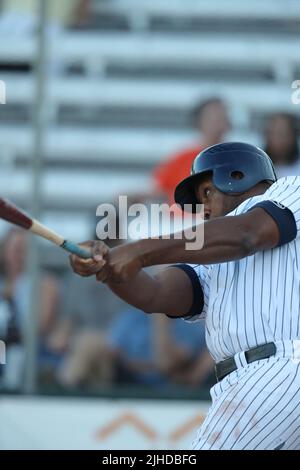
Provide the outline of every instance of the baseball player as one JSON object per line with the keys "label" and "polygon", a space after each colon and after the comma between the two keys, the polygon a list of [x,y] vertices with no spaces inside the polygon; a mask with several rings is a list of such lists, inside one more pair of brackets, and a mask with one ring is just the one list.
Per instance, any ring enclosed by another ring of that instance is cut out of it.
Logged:
{"label": "baseball player", "polygon": [[[204,247],[199,250],[186,250],[184,232],[181,239],[145,239],[109,250],[103,242],[90,242],[94,259],[86,261],[72,256],[71,263],[75,272],[83,276],[96,274],[98,280],[104,282],[125,301],[148,313],[161,312],[173,317],[181,316],[190,321],[206,318],[206,342],[216,364],[217,383],[211,388],[212,406],[192,445],[193,449],[300,449],[300,252],[300,177],[286,177],[277,181],[271,161],[267,154],[257,147],[244,143],[234,142],[214,145],[203,151],[195,158],[191,175],[178,184],[174,198],[179,205],[204,203]],[[144,271],[144,267],[158,264],[173,264],[152,277]]]}

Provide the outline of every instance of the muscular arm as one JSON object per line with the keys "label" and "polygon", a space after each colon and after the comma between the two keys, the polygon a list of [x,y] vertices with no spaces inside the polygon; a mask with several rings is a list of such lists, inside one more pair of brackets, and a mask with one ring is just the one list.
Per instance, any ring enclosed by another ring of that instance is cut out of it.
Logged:
{"label": "muscular arm", "polygon": [[186,238],[186,233],[179,239],[146,239],[117,247],[98,256],[94,250],[94,265],[79,260],[73,257],[73,268],[78,274],[85,275],[96,274],[99,281],[106,282],[114,293],[130,304],[147,312],[161,312],[174,316],[187,315],[194,301],[193,287],[188,275],[180,269],[170,268],[165,270],[153,277],[142,270],[143,267],[162,264],[184,263],[207,264],[213,264],[240,259],[261,250],[273,248],[279,242],[279,230],[272,217],[259,207],[249,212],[238,216],[220,218],[205,222],[204,239],[204,246],[198,250],[186,250],[186,242],[191,240]]}
{"label": "muscular arm", "polygon": [[249,212],[238,216],[234,216],[222,217],[206,222],[204,226],[204,244],[201,250],[186,250],[186,244],[189,240],[188,232],[182,235],[181,239],[164,240],[142,240],[138,242],[144,266],[148,266],[167,263],[176,263],[215,264],[240,259],[253,254],[258,251],[270,249],[276,246],[279,240],[279,230],[273,218],[260,208],[256,208]]}
{"label": "muscular arm", "polygon": [[119,283],[108,282],[107,284],[114,293],[128,303],[148,313],[154,312],[167,314],[171,316],[178,316],[185,315],[189,310],[193,302],[193,289],[189,277],[181,270],[173,267],[169,267],[154,276],[150,275],[143,270],[138,273],[134,278],[127,282]]}
{"label": "muscular arm", "polygon": [[[279,237],[278,227],[272,218],[260,207],[240,216],[226,217],[219,218],[205,223],[204,240],[204,247],[199,250],[185,250],[186,239],[176,240],[159,239],[142,240],[127,247],[119,247],[120,253],[113,253],[108,263],[122,269],[122,253],[127,255],[132,250],[141,253],[143,267],[147,266],[170,263],[191,263],[202,264],[217,263],[239,259],[258,251],[274,247],[278,243]],[[148,312],[163,312],[172,316],[185,315],[189,310],[193,302],[193,291],[190,279],[185,273],[178,269],[170,268],[152,278],[142,271],[134,278],[124,283],[114,283],[108,279],[108,285],[115,293],[129,303]]]}

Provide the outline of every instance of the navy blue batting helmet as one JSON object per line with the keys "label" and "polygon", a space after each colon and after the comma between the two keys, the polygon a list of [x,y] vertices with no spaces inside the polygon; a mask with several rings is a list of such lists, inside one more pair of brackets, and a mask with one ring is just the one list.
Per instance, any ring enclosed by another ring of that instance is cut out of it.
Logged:
{"label": "navy blue batting helmet", "polygon": [[245,192],[260,182],[264,181],[275,182],[277,179],[271,159],[264,151],[253,145],[241,142],[227,142],[211,146],[202,151],[195,159],[193,163],[190,176],[186,178],[178,184],[175,190],[175,201],[183,209],[185,204],[192,204],[195,211],[195,204],[199,203],[196,198],[194,188],[196,180],[201,175],[208,172],[212,172],[212,181],[215,187],[222,192],[233,195]]}

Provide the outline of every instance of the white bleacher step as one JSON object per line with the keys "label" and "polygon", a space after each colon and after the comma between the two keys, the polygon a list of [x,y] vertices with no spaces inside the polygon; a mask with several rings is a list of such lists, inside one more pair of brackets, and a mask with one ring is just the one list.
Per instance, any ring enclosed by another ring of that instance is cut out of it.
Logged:
{"label": "white bleacher step", "polygon": [[233,35],[227,34],[204,34],[191,37],[187,36],[183,38],[179,35],[167,35],[158,33],[149,35],[131,34],[119,34],[69,33],[53,42],[53,51],[57,60],[60,58],[66,62],[78,61],[83,62],[90,59],[103,61],[106,63],[114,61],[119,63],[174,64],[180,64],[184,67],[188,63],[194,64],[194,61],[202,61],[208,64],[220,63],[224,64],[254,66],[261,65],[273,67],[275,63],[283,61],[293,63],[298,62],[298,54],[300,41],[299,37],[280,38],[275,35],[258,35],[249,39],[249,35],[237,34]]}
{"label": "white bleacher step", "polygon": [[[180,35],[155,33],[150,35],[114,33],[66,32],[52,40],[50,50],[53,64],[62,65],[74,63],[86,65],[90,63],[105,65],[109,63],[140,64],[154,65],[177,64],[184,67],[188,64],[195,64],[195,62],[210,64],[224,64],[228,66],[236,65],[250,67],[256,67],[261,66],[272,69],[278,64],[293,64],[298,63],[298,57],[300,41],[300,37],[279,37],[275,35],[261,35],[253,36],[249,42],[249,35],[239,34],[204,34],[181,37]],[[32,37],[24,37],[21,42],[15,37],[9,37],[5,36],[5,41],[0,41],[0,61],[12,62],[23,61],[34,61],[36,46],[36,40]]]}
{"label": "white bleacher step", "polygon": [[[277,109],[292,110],[293,106],[291,100],[292,89],[290,83],[279,84],[262,81],[246,83],[230,83],[226,82],[201,80],[193,81],[187,80],[170,81],[136,80],[108,79],[100,80],[85,78],[51,78],[48,84],[47,97],[50,107],[56,109],[61,106],[90,107],[100,106],[120,108],[124,107],[159,108],[190,109],[198,102],[210,96],[219,96],[225,99],[230,105],[256,110],[273,111]],[[33,77],[23,74],[19,76],[8,74],[2,74],[1,78],[6,82],[7,104],[17,104],[28,105],[32,104],[34,97],[35,83]]]}
{"label": "white bleacher step", "polygon": [[169,18],[176,17],[180,17],[207,18],[212,17],[217,18],[246,19],[291,19],[296,17],[300,18],[300,6],[298,0],[253,0],[249,3],[238,0],[211,0],[208,2],[205,0],[139,0],[116,0],[100,3],[96,0],[92,1],[92,10],[100,14],[106,12],[124,14],[130,17],[136,14],[148,16],[164,16]]}
{"label": "white bleacher step", "polygon": [[[152,161],[153,165],[169,153],[177,150],[188,144],[195,139],[195,133],[191,131],[172,131],[124,129],[113,128],[109,129],[60,127],[48,129],[45,138],[45,152],[49,160],[67,157],[75,166],[77,162],[89,161],[94,162],[108,161],[130,163],[141,163],[143,159],[148,159],[148,163]],[[32,129],[27,127],[0,126],[0,138],[3,151],[16,153],[26,156],[31,155],[32,151],[33,133]]]}
{"label": "white bleacher step", "polygon": [[[110,162],[114,165],[118,163],[125,165],[137,164],[142,165],[143,161],[147,167],[152,166],[167,158],[169,154],[176,152],[188,145],[193,145],[197,140],[197,133],[189,130],[183,131],[151,130],[121,129],[113,128],[104,130],[100,129],[67,128],[62,127],[49,129],[45,137],[45,146],[46,162],[57,161],[70,162],[70,170],[76,167],[76,163],[84,164],[84,162],[93,163]],[[32,154],[33,136],[32,129],[27,127],[3,126],[0,129],[0,138],[3,155],[7,154],[7,159],[14,159],[16,155],[20,155],[29,160]],[[259,143],[260,139],[258,135],[246,129],[238,129],[233,131],[227,136],[227,140],[235,140],[250,141]]]}
{"label": "white bleacher step", "polygon": [[[126,194],[139,191],[144,192],[150,187],[150,176],[142,172],[132,174],[124,172],[101,170],[101,166],[98,171],[68,170],[47,170],[41,178],[41,184],[44,201],[50,200],[52,205],[63,206],[65,202],[76,207],[76,204],[90,206],[92,211],[99,204],[103,202],[111,202],[118,194]],[[28,202],[30,199],[30,191],[32,182],[30,169],[17,169],[11,172],[3,169],[0,173],[0,178],[1,196],[14,200],[22,200]]]}

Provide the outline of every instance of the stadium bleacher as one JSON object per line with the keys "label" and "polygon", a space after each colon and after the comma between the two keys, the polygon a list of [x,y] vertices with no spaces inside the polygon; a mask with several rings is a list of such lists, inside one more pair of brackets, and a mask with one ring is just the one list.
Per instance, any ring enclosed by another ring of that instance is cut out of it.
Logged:
{"label": "stadium bleacher", "polygon": [[[86,239],[89,235],[88,220],[98,204],[109,201],[117,194],[140,191],[150,186],[150,172],[152,167],[173,151],[192,141],[196,137],[189,125],[190,112],[195,103],[212,95],[222,96],[229,106],[234,130],[229,137],[260,143],[262,127],[267,114],[277,110],[300,113],[291,100],[293,80],[299,79],[300,63],[300,3],[296,0],[254,0],[248,3],[235,0],[213,0],[209,2],[192,0],[112,0],[108,1],[93,1],[90,28],[67,30],[49,42],[49,70],[46,91],[46,133],[43,177],[45,220],[55,229],[76,240]],[[0,56],[1,80],[5,81],[7,89],[7,104],[0,108],[1,169],[0,182],[3,194],[25,207],[29,205],[30,159],[32,151],[32,107],[35,83],[33,73],[36,50],[36,38],[33,34],[22,38],[13,36],[0,42]]]}

